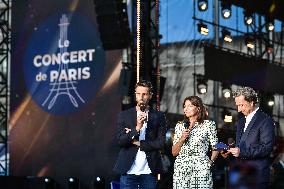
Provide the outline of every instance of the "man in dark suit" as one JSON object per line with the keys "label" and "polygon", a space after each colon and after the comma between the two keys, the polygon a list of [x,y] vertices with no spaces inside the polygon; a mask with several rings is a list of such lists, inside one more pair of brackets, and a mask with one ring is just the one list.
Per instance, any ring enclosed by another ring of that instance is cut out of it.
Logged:
{"label": "man in dark suit", "polygon": [[253,89],[248,87],[244,87],[237,90],[233,92],[233,96],[239,113],[240,111],[244,116],[240,118],[240,119],[237,125],[236,142],[236,147],[229,150],[233,156],[238,158],[239,162],[246,164],[249,166],[254,166],[257,170],[257,178],[256,182],[257,184],[257,188],[261,188],[266,189],[269,187],[270,169],[270,155],[273,150],[275,139],[275,134],[274,130],[275,126],[272,118],[260,110],[258,106],[258,95]]}
{"label": "man in dark suit", "polygon": [[121,175],[120,178],[120,189],[156,189],[157,175],[162,172],[162,164],[160,151],[164,148],[166,128],[166,122],[164,114],[149,107],[148,103],[152,97],[152,86],[150,82],[144,81],[139,81],[135,87],[136,107],[123,111],[119,114],[117,126],[117,134],[118,144],[121,149],[120,150],[114,170]]}

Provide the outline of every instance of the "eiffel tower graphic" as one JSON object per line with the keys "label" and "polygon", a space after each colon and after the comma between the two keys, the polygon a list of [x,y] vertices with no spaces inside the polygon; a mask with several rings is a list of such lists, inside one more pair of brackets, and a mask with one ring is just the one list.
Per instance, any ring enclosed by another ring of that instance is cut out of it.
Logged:
{"label": "eiffel tower graphic", "polygon": [[[49,90],[49,94],[45,100],[42,104],[42,106],[48,106],[48,110],[52,109],[56,101],[60,95],[67,95],[73,105],[77,108],[78,106],[78,100],[79,100],[83,103],[85,103],[84,99],[81,97],[77,90],[76,86],[75,86],[77,82],[75,81],[69,81],[68,72],[68,64],[63,63],[59,64],[58,73],[61,73],[62,70],[65,70],[67,75],[67,80],[65,81],[58,80],[59,76],[54,83],[50,83],[51,88]],[[60,28],[60,37],[59,39],[63,42],[67,40],[67,34],[69,22],[67,17],[64,13],[60,19],[60,23],[58,24]],[[67,51],[67,46],[66,48],[65,46],[60,48],[60,53],[62,54]]]}

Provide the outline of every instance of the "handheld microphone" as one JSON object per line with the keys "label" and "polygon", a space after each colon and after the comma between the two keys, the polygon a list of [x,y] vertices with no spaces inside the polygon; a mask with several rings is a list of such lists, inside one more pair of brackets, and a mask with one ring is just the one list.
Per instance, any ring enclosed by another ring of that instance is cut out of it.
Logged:
{"label": "handheld microphone", "polygon": [[[184,119],[183,124],[184,122],[184,127],[185,129],[189,129],[190,124],[189,119]],[[188,140],[188,136],[185,141],[186,143]]]}
{"label": "handheld microphone", "polygon": [[142,104],[141,102],[139,106],[141,111],[144,112],[145,112],[146,108],[147,108],[147,104],[144,102],[142,102]]}
{"label": "handheld microphone", "polygon": [[[139,106],[140,110],[145,113],[147,106],[146,102],[141,102]],[[145,118],[144,122],[145,124],[148,120],[148,117],[146,113],[146,120]]]}
{"label": "handheld microphone", "polygon": [[235,140],[232,138],[228,138],[228,145],[230,148],[234,148],[235,146]]}
{"label": "handheld microphone", "polygon": [[184,128],[187,129],[189,128],[190,124],[189,120],[188,119],[184,119],[183,124],[184,122]]}

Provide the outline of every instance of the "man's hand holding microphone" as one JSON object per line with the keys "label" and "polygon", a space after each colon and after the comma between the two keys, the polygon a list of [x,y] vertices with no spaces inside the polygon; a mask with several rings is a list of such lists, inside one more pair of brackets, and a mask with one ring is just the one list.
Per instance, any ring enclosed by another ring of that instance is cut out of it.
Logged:
{"label": "man's hand holding microphone", "polygon": [[[137,118],[136,131],[139,132],[140,132],[141,128],[142,128],[145,121],[147,121],[147,112],[146,114],[147,103],[143,101],[139,104],[139,108],[141,112],[140,113],[138,117]],[[140,146],[140,142],[138,140],[134,139],[132,143],[135,145]]]}

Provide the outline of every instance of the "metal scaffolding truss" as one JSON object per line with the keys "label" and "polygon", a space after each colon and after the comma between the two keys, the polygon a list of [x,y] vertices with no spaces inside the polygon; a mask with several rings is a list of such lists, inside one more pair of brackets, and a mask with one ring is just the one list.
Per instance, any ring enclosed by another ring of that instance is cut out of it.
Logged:
{"label": "metal scaffolding truss", "polygon": [[[133,91],[135,83],[134,78],[140,77],[138,78],[140,79],[152,81],[155,93],[152,100],[155,103],[152,105],[158,109],[160,108],[160,73],[159,56],[159,52],[160,40],[161,36],[159,33],[159,6],[160,0],[148,1],[136,1],[132,0],[131,7],[131,18],[132,38],[130,48],[127,54],[128,57],[126,61],[123,62],[123,69],[128,70],[132,70],[130,91]],[[131,96],[131,105],[135,104],[135,99]],[[137,41],[141,42],[140,43],[137,48]],[[140,17],[138,19],[137,13]],[[136,32],[138,28],[139,32]],[[128,107],[128,103],[127,105],[124,107]]]}
{"label": "metal scaffolding truss", "polygon": [[[234,8],[234,13],[240,12],[244,12],[244,15],[239,16],[238,14],[224,20],[224,17],[223,20],[225,22],[220,22],[221,17],[223,17],[222,13],[219,12],[222,8],[222,3],[227,1],[223,0],[215,1],[211,0],[214,4],[215,9],[213,9],[215,18],[208,18],[204,19],[201,15],[202,10],[195,10],[199,8],[194,0],[194,14],[193,19],[199,23],[199,28],[203,23],[207,28],[207,24],[213,26],[215,32],[214,37],[216,38],[215,43],[215,45],[220,46],[225,46],[228,48],[232,48],[232,50],[236,50],[258,58],[264,59],[271,63],[279,64],[283,64],[284,40],[283,42],[284,34],[284,30],[283,17],[278,21],[279,17],[273,17],[269,17],[268,13],[261,13],[256,11],[252,12],[251,7],[247,7],[246,3],[239,3],[243,5],[241,7],[237,2]],[[276,23],[276,19],[280,28],[274,31],[274,29],[268,30],[268,23]],[[246,20],[249,11],[252,22],[248,25],[245,20]],[[238,39],[238,45],[237,43],[238,49],[235,49],[236,46],[232,45],[224,45],[229,43],[234,44],[235,39]],[[246,46],[249,41],[253,47],[249,48],[243,48]],[[232,20],[232,23],[239,23],[236,25],[232,24],[228,26],[229,20]],[[234,40],[229,42],[224,38],[230,36],[230,40]],[[283,4],[279,3],[278,9],[282,9]],[[234,37],[230,34],[230,33],[234,33]],[[271,22],[266,21],[270,18]],[[204,12],[209,10],[203,10]],[[243,19],[243,22],[239,21]],[[229,33],[225,34],[225,31]],[[207,33],[202,35],[208,35]],[[241,39],[244,42],[240,42]],[[240,18],[243,16],[245,18]],[[197,12],[200,14],[196,14]],[[217,39],[218,43],[216,43]]]}
{"label": "metal scaffolding truss", "polygon": [[159,52],[158,50],[160,45],[159,41],[161,37],[159,34],[159,0],[153,1],[141,1],[141,64],[140,69],[142,74],[142,78],[147,80],[151,80],[155,89],[156,93],[153,99],[155,103],[156,108],[159,109],[160,103],[160,77],[159,56]]}
{"label": "metal scaffolding truss", "polygon": [[145,1],[144,6],[142,20],[143,25],[142,26],[142,64],[144,67],[145,74],[145,79],[151,80],[153,84],[155,93],[153,97],[153,100],[157,109],[160,110],[160,78],[159,55],[159,41],[160,37],[159,32],[159,0],[154,1]]}
{"label": "metal scaffolding truss", "polygon": [[11,1],[7,0],[1,0],[0,3],[0,175],[8,175],[8,160],[9,162],[8,153],[8,119],[9,113],[8,115],[9,109],[9,85],[8,87],[9,79],[9,73],[10,51],[10,39],[11,29],[10,25],[11,11]]}

